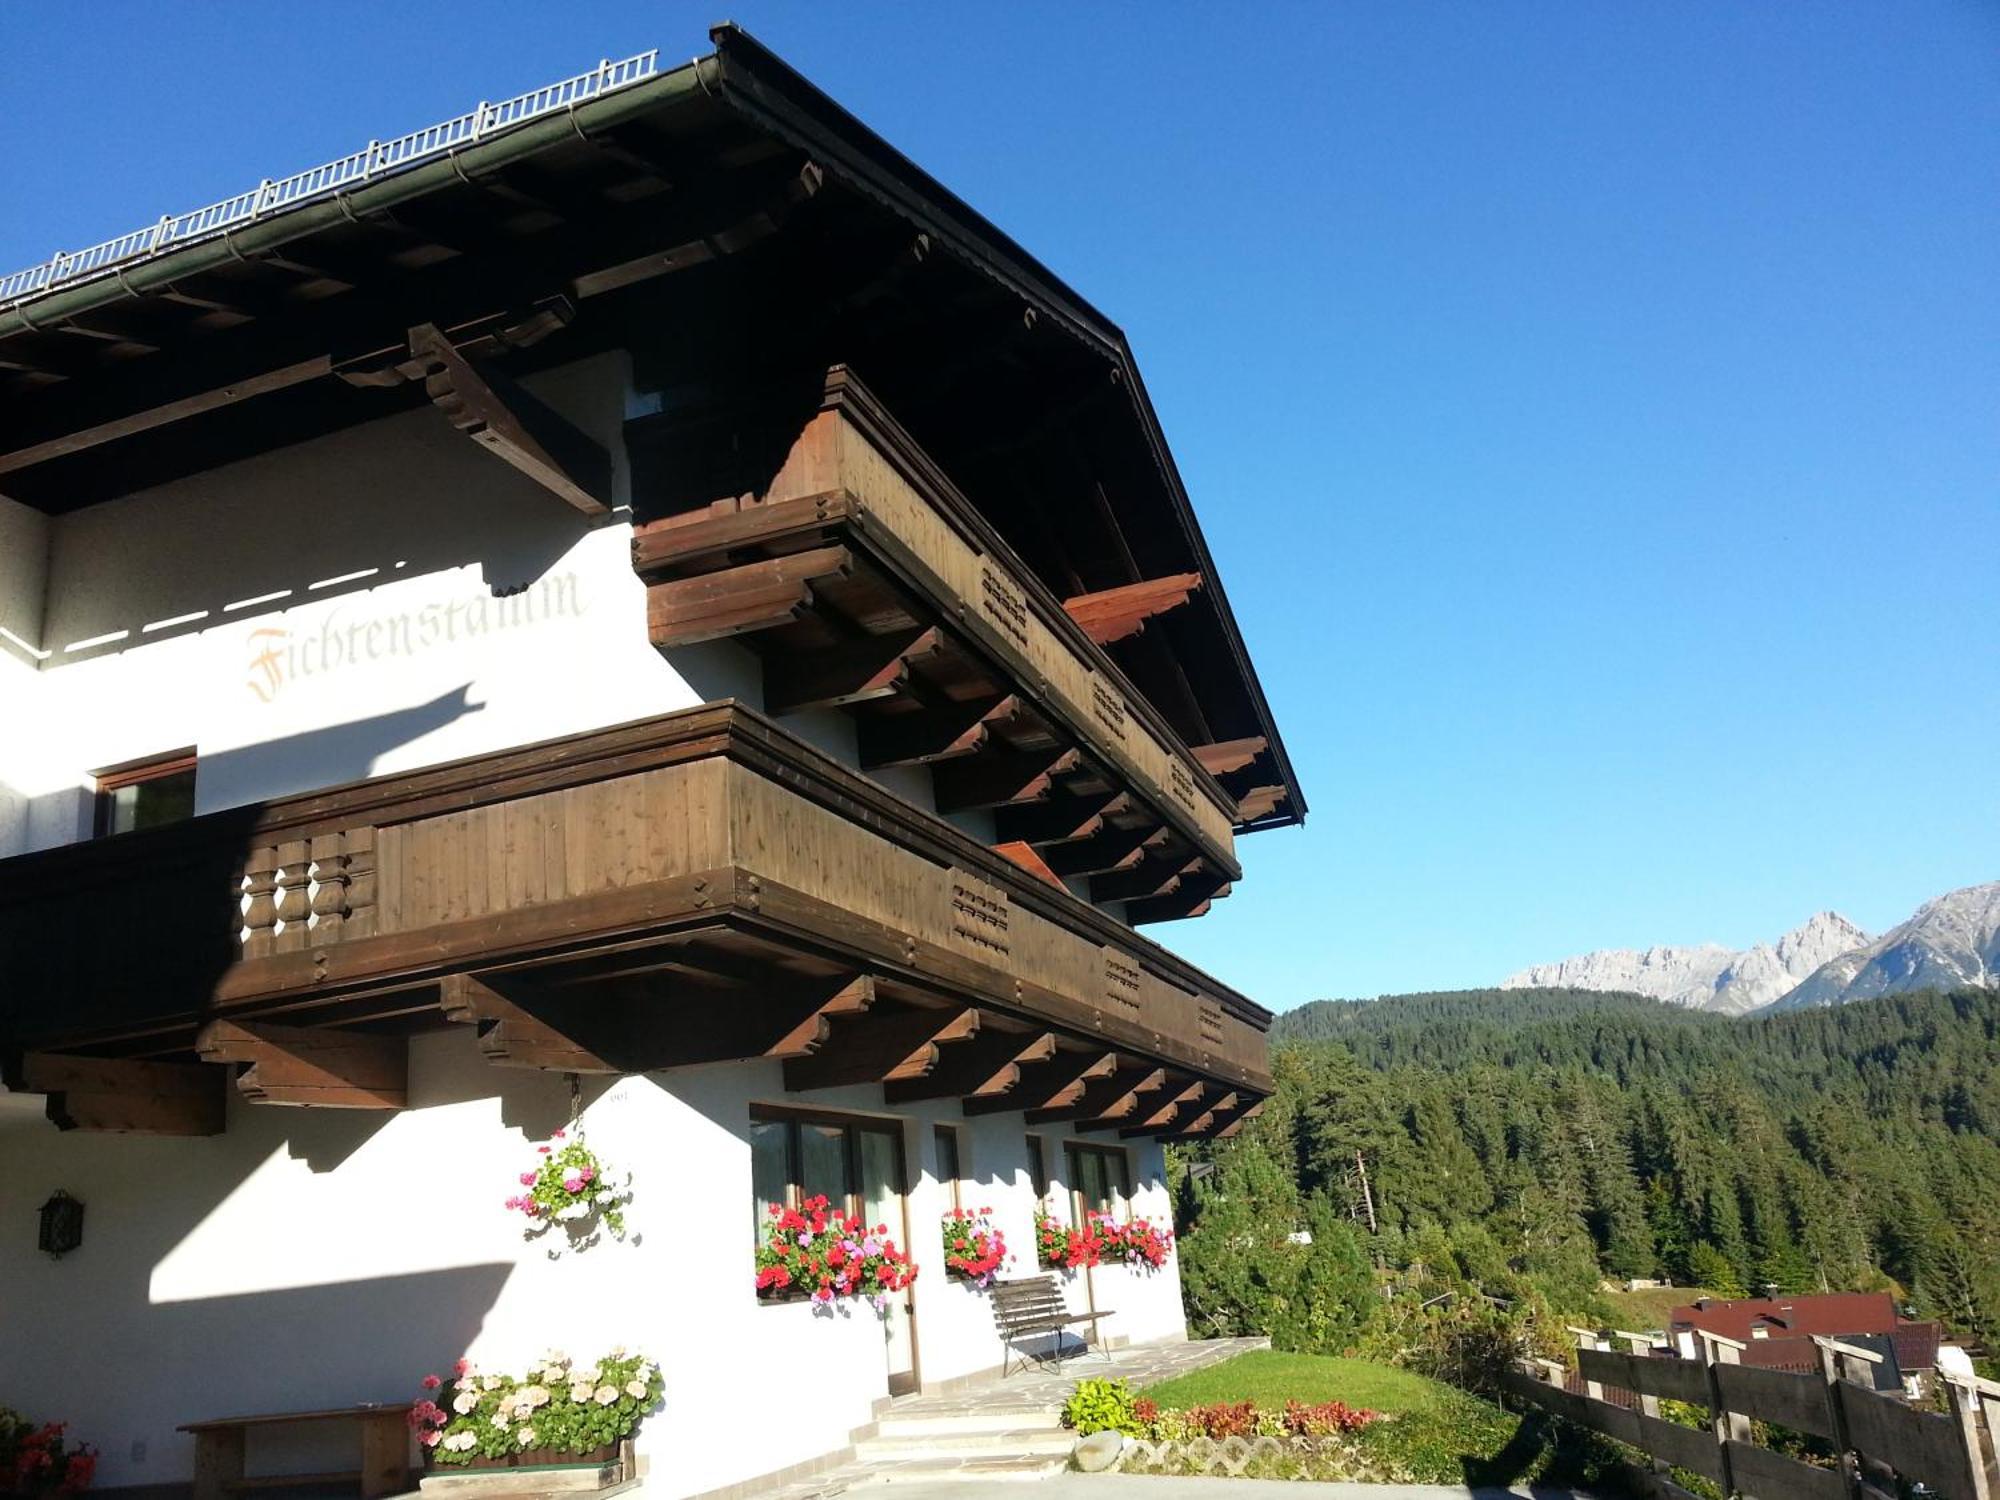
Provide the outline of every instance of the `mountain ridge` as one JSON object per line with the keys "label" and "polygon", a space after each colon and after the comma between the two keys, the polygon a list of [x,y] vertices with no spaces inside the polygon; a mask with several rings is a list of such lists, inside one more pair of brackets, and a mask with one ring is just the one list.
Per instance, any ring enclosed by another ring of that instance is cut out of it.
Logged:
{"label": "mountain ridge", "polygon": [[1715,943],[1600,950],[1522,969],[1499,982],[1499,989],[1563,988],[1605,993],[1635,993],[1691,1009],[1734,1017],[1775,1014],[1920,989],[2000,984],[2000,881],[1959,888],[1928,900],[1907,920],[1875,938],[1834,911],[1822,911],[1772,942],[1734,951]]}
{"label": "mountain ridge", "polygon": [[1823,910],[1774,941],[1735,951],[1718,944],[1660,945],[1644,949],[1606,949],[1529,967],[1501,980],[1500,989],[1565,988],[1638,994],[1695,1009],[1739,1017],[1779,1001],[1831,961],[1868,943],[1871,935],[1837,913]]}

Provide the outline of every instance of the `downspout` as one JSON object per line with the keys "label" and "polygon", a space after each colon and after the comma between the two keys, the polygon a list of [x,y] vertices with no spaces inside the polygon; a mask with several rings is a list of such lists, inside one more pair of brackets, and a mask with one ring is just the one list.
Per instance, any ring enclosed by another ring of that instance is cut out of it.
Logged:
{"label": "downspout", "polygon": [[453,182],[504,166],[569,137],[585,137],[709,88],[719,75],[718,59],[709,55],[640,84],[536,120],[408,170],[278,214],[156,258],[108,270],[87,281],[0,312],[0,338],[29,331],[164,287],[182,278],[266,252],[325,227],[373,215]]}

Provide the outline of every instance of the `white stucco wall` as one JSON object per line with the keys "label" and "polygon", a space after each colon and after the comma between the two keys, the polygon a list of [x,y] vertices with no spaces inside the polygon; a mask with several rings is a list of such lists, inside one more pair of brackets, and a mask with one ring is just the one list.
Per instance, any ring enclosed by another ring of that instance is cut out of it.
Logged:
{"label": "white stucco wall", "polygon": [[[785,1099],[776,1063],[697,1068],[591,1084],[583,1122],[594,1148],[636,1178],[629,1239],[553,1260],[501,1204],[568,1107],[561,1078],[485,1064],[469,1031],[413,1039],[410,1109],[382,1115],[249,1106],[233,1100],[226,1134],[194,1140],[59,1134],[18,1098],[0,1106],[0,1403],[62,1420],[100,1448],[103,1487],[184,1481],[190,1473],[192,1442],[174,1428],[203,1417],[412,1397],[419,1379],[464,1353],[491,1366],[519,1365],[552,1345],[586,1358],[621,1342],[659,1357],[666,1373],[666,1406],[643,1430],[653,1489],[677,1497],[740,1481],[842,1448],[888,1389],[882,1324],[865,1304],[822,1314],[807,1304],[760,1305],[753,1292],[748,1120],[752,1100],[885,1114],[879,1085]],[[937,1227],[945,1200],[931,1152],[932,1120],[959,1118],[955,1105],[904,1112],[919,1363],[927,1385],[993,1367],[1000,1357],[984,1295],[945,1276]],[[1032,1190],[1019,1115],[968,1121],[965,1168],[1020,1255],[1013,1274],[1033,1274]],[[1107,1334],[1142,1339],[1181,1332],[1176,1265],[1154,1274],[1099,1268],[1096,1300],[1117,1310]],[[55,1262],[33,1249],[35,1208],[58,1187],[86,1203],[84,1248]],[[1133,1163],[1140,1211],[1165,1213],[1158,1147],[1141,1142]],[[273,1441],[251,1457],[276,1471],[337,1457]]]}
{"label": "white stucco wall", "polygon": [[[594,1086],[586,1119],[594,1145],[639,1176],[633,1240],[552,1262],[499,1205],[567,1105],[559,1078],[487,1066],[467,1031],[412,1042],[411,1109],[387,1116],[232,1105],[228,1133],[202,1141],[60,1134],[40,1118],[40,1100],[0,1095],[0,1403],[62,1420],[101,1449],[104,1487],[184,1481],[193,1452],[178,1423],[219,1415],[404,1398],[458,1356],[516,1365],[555,1342],[582,1356],[625,1341],[663,1360],[668,1404],[646,1430],[655,1490],[685,1496],[838,1450],[887,1390],[883,1327],[869,1310],[759,1305],[752,1290],[747,1129],[752,1100],[893,1115],[905,1121],[919,1370],[929,1386],[992,1368],[1001,1358],[984,1295],[944,1276],[931,1123],[961,1124],[968,1207],[991,1206],[1018,1258],[1011,1274],[1034,1274],[1032,1190],[1019,1114],[962,1120],[955,1102],[888,1112],[879,1085],[786,1099],[776,1064],[694,1069]],[[590,524],[423,409],[53,519],[0,500],[0,857],[85,836],[93,771],[194,746],[201,812],[397,771],[730,696],[762,701],[756,659],[732,643],[661,654],[650,648],[624,513]],[[613,451],[622,499],[626,368],[612,355],[529,383]],[[1181,1331],[1177,1272],[1101,1268],[1093,1284],[1111,1337],[1152,1338]],[[34,1209],[58,1186],[87,1203],[86,1247],[58,1263],[33,1250]],[[786,719],[787,728],[853,766],[853,720],[831,710]],[[1134,1143],[1138,1207],[1169,1217],[1158,1146]],[[253,1465],[333,1467],[337,1455],[265,1445]],[[917,806],[931,806],[928,773],[899,770],[878,779]],[[1048,1130],[1052,1196],[1064,1202],[1060,1130]],[[990,842],[990,814],[952,820]],[[776,1370],[805,1382],[772,1398]],[[1081,1277],[1067,1277],[1076,1307],[1090,1294]]]}
{"label": "white stucco wall", "polygon": [[[84,834],[91,772],[191,746],[198,750],[197,805],[204,812],[631,719],[724,696],[758,696],[749,654],[732,645],[692,649],[668,664],[646,641],[643,586],[630,569],[626,512],[593,524],[423,408],[48,520],[17,506],[0,513],[0,554],[28,557],[39,524],[46,574],[0,564],[0,625],[32,619],[44,656],[32,683],[33,745],[0,748],[0,777],[27,809],[4,853],[68,841]],[[529,382],[615,454],[617,495],[623,499],[624,359],[613,354]]]}

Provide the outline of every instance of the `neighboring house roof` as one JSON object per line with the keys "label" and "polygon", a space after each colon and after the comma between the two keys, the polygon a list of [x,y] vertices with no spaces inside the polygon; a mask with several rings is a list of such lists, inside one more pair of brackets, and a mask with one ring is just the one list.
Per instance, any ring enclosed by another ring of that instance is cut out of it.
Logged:
{"label": "neighboring house roof", "polygon": [[1724,1300],[1705,1298],[1693,1304],[1674,1307],[1670,1315],[1671,1329],[1695,1329],[1742,1341],[1750,1341],[1757,1329],[1773,1339],[1783,1334],[1841,1336],[1892,1332],[1900,1323],[1893,1298],[1887,1294],[1832,1293],[1787,1297]]}

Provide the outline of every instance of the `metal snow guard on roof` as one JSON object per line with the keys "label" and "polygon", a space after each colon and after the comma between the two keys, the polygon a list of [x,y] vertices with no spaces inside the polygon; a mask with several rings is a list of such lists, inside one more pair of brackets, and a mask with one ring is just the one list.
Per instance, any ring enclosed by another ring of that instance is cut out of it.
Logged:
{"label": "metal snow guard on roof", "polygon": [[365,149],[279,180],[266,179],[251,190],[178,216],[169,215],[148,226],[82,250],[57,253],[46,262],[0,277],[0,309],[24,302],[57,287],[102,274],[188,244],[225,234],[231,228],[296,204],[333,195],[350,185],[389,175],[523,123],[643,81],[655,73],[659,51],[654,49],[620,61],[604,60],[596,68],[500,102],[482,102],[466,113],[387,141],[371,141]]}

